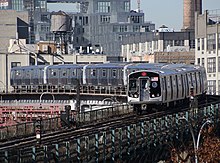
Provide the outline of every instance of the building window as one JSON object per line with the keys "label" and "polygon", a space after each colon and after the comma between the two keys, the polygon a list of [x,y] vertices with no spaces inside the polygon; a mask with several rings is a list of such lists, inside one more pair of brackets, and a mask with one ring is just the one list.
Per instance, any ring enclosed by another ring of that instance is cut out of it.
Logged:
{"label": "building window", "polygon": [[205,45],[204,44],[204,38],[201,39],[202,46],[202,50],[204,50]]}
{"label": "building window", "polygon": [[124,2],[124,10],[125,12],[129,12],[130,10],[130,2]]}
{"label": "building window", "polygon": [[130,16],[130,21],[133,23],[138,23],[142,22],[142,17],[140,16]]}
{"label": "building window", "polygon": [[174,46],[180,46],[180,41],[179,40],[175,40],[174,42]]}
{"label": "building window", "polygon": [[140,26],[133,26],[133,32],[140,32]]}
{"label": "building window", "polygon": [[24,3],[23,5],[23,0],[15,0],[11,2],[12,4],[12,9],[16,10],[17,11],[22,11],[23,9]]}
{"label": "building window", "polygon": [[110,13],[111,3],[109,2],[98,2],[98,12],[101,13]]}
{"label": "building window", "polygon": [[200,58],[197,58],[197,64],[200,65]]}
{"label": "building window", "polygon": [[139,52],[139,43],[136,43],[135,46],[135,52]]}
{"label": "building window", "polygon": [[42,0],[38,3],[40,4],[40,8],[46,8],[46,1],[44,0]]}
{"label": "building window", "polygon": [[101,15],[100,18],[100,22],[103,23],[110,23],[110,16],[108,15]]}
{"label": "building window", "polygon": [[215,50],[216,48],[216,43],[215,34],[210,34],[208,35],[207,36],[207,50]]}
{"label": "building window", "polygon": [[11,68],[16,67],[17,67],[21,66],[21,62],[11,62]]}
{"label": "building window", "polygon": [[207,61],[207,71],[208,73],[212,73],[216,72],[216,60],[213,56],[212,58],[208,58]]}
{"label": "building window", "polygon": [[191,49],[195,49],[195,40],[189,40],[189,44]]}
{"label": "building window", "polygon": [[220,93],[220,80],[218,80],[218,96]]}
{"label": "building window", "polygon": [[218,72],[220,72],[220,57],[218,57],[218,64],[219,62],[218,67]]}
{"label": "building window", "polygon": [[48,22],[49,24],[50,20],[49,15],[41,15],[41,21],[44,22]]}
{"label": "building window", "polygon": [[216,80],[208,80],[208,94],[216,94]]}
{"label": "building window", "polygon": [[204,64],[205,61],[203,57],[202,59],[202,64],[201,64],[204,68],[205,62]]}
{"label": "building window", "polygon": [[200,51],[200,38],[198,38],[197,41],[197,50]]}
{"label": "building window", "polygon": [[127,32],[128,30],[127,26],[126,25],[122,25],[120,26],[119,27],[119,32]]}
{"label": "building window", "polygon": [[218,49],[220,49],[220,34],[218,34]]}

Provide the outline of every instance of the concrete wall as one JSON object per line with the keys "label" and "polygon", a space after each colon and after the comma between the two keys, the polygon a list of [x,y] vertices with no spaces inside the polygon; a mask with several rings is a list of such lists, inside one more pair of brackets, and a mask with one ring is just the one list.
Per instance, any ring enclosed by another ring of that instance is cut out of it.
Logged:
{"label": "concrete wall", "polygon": [[[0,45],[0,52],[3,53],[7,52],[8,47],[9,45],[9,41],[10,39],[14,39],[18,36],[17,31],[18,26],[17,21],[18,18],[24,22],[28,22],[28,13],[26,12],[19,12],[12,10],[0,10]],[[21,35],[22,37],[22,32]],[[22,29],[21,31],[23,31]],[[25,34],[26,36],[26,33]]]}

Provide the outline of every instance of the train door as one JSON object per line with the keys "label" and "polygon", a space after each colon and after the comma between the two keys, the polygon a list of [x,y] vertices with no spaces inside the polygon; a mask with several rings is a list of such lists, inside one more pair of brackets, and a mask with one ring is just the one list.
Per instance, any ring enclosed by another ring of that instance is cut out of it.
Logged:
{"label": "train door", "polygon": [[69,67],[67,70],[67,85],[71,85],[71,80],[72,76],[71,69]]}
{"label": "train door", "polygon": [[139,79],[139,83],[140,87],[138,88],[140,88],[139,93],[140,91],[140,101],[148,101],[150,97],[150,78],[148,77],[143,77],[145,78],[142,77],[140,78]]}
{"label": "train door", "polygon": [[171,93],[172,93],[171,89],[171,85],[170,81],[171,83],[170,78],[171,80],[170,76],[167,76],[166,78],[166,82],[167,86],[166,84],[167,88],[167,101],[170,101],[171,99]]}
{"label": "train door", "polygon": [[177,78],[178,86],[178,98],[182,98],[184,96],[182,92],[183,92],[183,88],[182,83],[183,85],[182,80],[182,74],[181,76],[179,75],[177,76],[178,80]]}

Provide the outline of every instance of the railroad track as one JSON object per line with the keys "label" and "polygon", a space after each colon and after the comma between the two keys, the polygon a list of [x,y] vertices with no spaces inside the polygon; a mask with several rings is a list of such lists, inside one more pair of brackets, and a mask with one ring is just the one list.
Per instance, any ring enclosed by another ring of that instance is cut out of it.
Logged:
{"label": "railroad track", "polygon": [[[131,114],[123,117],[119,117],[109,120],[101,122],[98,122],[93,124],[85,125],[77,129],[72,128],[59,131],[51,133],[46,134],[42,134],[42,138],[41,140],[42,144],[49,144],[53,141],[58,142],[65,141],[65,139],[69,139],[72,137],[85,135],[85,133],[97,132],[102,129],[109,127],[114,127],[112,126],[119,125],[123,120],[123,122],[129,119],[131,119],[135,117],[137,115],[133,114]],[[25,138],[21,138],[14,140],[0,143],[0,150],[10,149],[15,148],[22,148],[35,145],[36,143],[36,139],[37,138],[34,136],[29,137]]]}

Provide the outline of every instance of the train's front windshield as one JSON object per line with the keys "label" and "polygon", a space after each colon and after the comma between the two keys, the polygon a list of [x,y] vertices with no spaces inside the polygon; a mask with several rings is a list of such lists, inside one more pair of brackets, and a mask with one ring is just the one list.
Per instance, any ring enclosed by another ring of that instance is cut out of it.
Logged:
{"label": "train's front windshield", "polygon": [[129,82],[129,91],[133,92],[137,91],[137,80],[135,79],[131,79]]}

